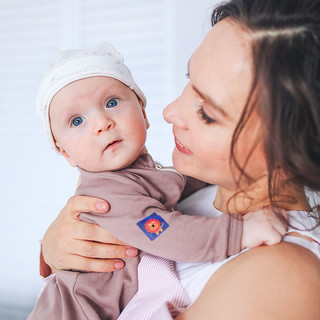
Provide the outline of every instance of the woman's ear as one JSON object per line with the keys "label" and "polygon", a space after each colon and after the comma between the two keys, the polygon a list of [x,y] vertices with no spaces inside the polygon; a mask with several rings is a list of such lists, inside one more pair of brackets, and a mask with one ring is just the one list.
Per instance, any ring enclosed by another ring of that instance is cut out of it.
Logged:
{"label": "woman's ear", "polygon": [[58,142],[55,142],[57,148],[60,154],[68,161],[71,166],[76,167],[77,167],[77,165],[68,154],[60,145]]}

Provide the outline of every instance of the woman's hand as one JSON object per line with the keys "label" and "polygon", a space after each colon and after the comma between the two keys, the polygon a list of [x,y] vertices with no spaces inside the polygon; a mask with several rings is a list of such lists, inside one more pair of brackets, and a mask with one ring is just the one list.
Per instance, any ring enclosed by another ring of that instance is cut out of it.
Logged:
{"label": "woman's hand", "polygon": [[62,210],[57,218],[50,226],[44,236],[42,243],[42,252],[45,263],[50,267],[52,272],[56,272],[59,269],[68,269],[92,272],[108,272],[120,269],[124,266],[123,258],[135,257],[139,253],[137,249],[130,247],[118,240],[112,235],[99,226],[81,221],[79,218],[80,212],[92,212],[104,214],[109,210],[109,204],[105,201],[97,198],[80,196],[75,196],[70,198],[67,204]]}

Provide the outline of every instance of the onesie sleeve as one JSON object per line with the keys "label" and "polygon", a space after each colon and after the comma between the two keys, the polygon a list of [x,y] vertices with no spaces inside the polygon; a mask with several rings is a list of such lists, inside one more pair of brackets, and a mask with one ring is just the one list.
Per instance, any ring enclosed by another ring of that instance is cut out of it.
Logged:
{"label": "onesie sleeve", "polygon": [[216,218],[183,215],[177,210],[167,210],[161,201],[161,194],[153,193],[136,179],[118,176],[116,179],[91,183],[80,184],[77,194],[99,197],[108,201],[111,207],[109,212],[105,215],[101,215],[89,213],[81,213],[80,218],[85,221],[98,224],[122,241],[148,253],[177,261],[195,262],[216,261],[221,260],[240,251],[243,220],[237,215],[223,214]]}
{"label": "onesie sleeve", "polygon": [[208,183],[202,181],[195,178],[189,176],[185,176],[186,183],[181,195],[180,200],[182,200],[184,199],[193,193],[209,185]]}

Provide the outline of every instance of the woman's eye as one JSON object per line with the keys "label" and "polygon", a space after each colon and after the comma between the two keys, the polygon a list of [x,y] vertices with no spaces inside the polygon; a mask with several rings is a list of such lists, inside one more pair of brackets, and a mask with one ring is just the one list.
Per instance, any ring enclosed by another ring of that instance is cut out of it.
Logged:
{"label": "woman's eye", "polygon": [[80,125],[83,121],[83,120],[82,118],[78,116],[78,117],[73,118],[71,121],[71,125],[74,127],[76,127]]}
{"label": "woman's eye", "polygon": [[107,100],[106,107],[109,108],[113,108],[117,106],[119,101],[119,99],[113,99],[115,98],[111,99],[108,101]]}
{"label": "woman's eye", "polygon": [[214,119],[209,117],[204,111],[202,107],[200,107],[199,111],[198,109],[198,114],[199,114],[201,119],[207,124],[210,124],[218,122]]}

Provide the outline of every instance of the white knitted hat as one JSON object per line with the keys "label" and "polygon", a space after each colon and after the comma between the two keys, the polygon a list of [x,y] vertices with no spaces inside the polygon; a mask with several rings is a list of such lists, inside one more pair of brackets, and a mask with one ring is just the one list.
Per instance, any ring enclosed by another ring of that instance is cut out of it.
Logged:
{"label": "white knitted hat", "polygon": [[143,93],[135,82],[128,68],[124,63],[124,59],[116,49],[108,43],[104,42],[98,46],[88,50],[83,50],[79,49],[73,50],[62,50],[52,63],[47,73],[41,83],[37,93],[35,107],[45,129],[50,144],[53,149],[57,151],[51,129],[49,118],[49,107],[52,99],[57,92],[65,86],[77,80],[94,76],[106,76],[114,78],[120,81],[132,89],[143,102],[143,107],[146,107],[146,99]]}

